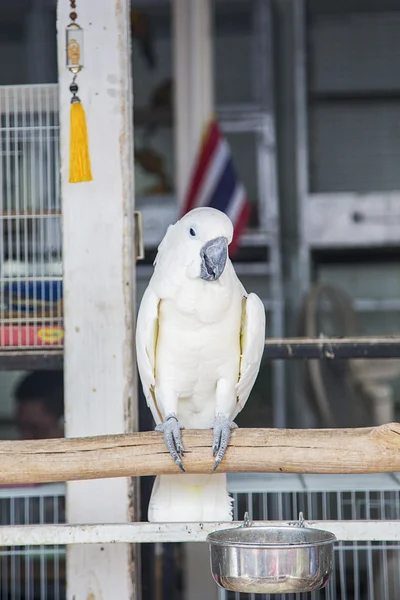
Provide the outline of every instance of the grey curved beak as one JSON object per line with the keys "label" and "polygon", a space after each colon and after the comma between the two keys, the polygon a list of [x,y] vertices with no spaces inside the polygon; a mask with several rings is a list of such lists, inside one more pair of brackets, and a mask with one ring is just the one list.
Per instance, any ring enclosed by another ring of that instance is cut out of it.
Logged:
{"label": "grey curved beak", "polygon": [[222,274],[226,264],[228,253],[228,240],[224,237],[219,237],[209,241],[202,247],[200,252],[201,260],[201,269],[200,278],[206,281],[216,281]]}

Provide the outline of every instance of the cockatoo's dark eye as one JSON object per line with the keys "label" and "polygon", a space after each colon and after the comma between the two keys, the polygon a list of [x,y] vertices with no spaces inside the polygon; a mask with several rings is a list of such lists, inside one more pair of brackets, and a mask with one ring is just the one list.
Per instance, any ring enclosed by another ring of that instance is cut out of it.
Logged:
{"label": "cockatoo's dark eye", "polygon": [[196,237],[197,234],[196,233],[195,229],[191,227],[189,231],[191,237]]}

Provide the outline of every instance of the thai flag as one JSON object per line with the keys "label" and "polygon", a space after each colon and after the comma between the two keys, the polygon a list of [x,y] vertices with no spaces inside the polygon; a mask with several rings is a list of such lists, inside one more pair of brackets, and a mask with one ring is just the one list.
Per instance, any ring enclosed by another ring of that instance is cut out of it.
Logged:
{"label": "thai flag", "polygon": [[208,127],[198,156],[196,161],[183,207],[182,215],[197,207],[206,206],[212,207],[226,213],[234,224],[234,237],[229,247],[231,256],[235,253],[241,236],[247,224],[250,214],[250,206],[244,186],[239,177],[233,162],[231,151],[227,142],[224,138],[216,121],[212,120]]}

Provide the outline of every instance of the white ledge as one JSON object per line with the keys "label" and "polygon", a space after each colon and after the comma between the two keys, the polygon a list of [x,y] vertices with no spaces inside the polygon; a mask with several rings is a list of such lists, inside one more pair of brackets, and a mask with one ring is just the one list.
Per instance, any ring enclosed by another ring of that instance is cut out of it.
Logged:
{"label": "white ledge", "polygon": [[[27,546],[50,545],[129,543],[184,542],[205,542],[208,533],[220,529],[238,527],[242,522],[218,523],[132,523],[85,525],[38,525],[4,526],[0,527],[0,546]],[[400,521],[306,521],[305,526],[315,528],[324,529],[335,534],[338,541],[391,541],[400,542]],[[285,525],[289,522],[277,521],[256,521],[255,525]]]}

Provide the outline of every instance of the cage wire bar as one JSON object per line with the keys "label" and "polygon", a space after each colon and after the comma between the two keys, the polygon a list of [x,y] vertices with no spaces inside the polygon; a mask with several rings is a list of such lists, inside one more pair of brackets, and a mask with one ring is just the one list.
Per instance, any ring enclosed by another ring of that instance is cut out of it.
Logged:
{"label": "cage wire bar", "polygon": [[[287,475],[283,476],[236,475],[232,478],[230,487],[234,498],[234,520],[241,520],[245,511],[249,512],[250,519],[265,521],[292,521],[301,510],[308,521],[349,520],[400,520],[400,478],[395,473],[369,476],[303,476]],[[397,600],[400,587],[400,541],[348,541],[335,543],[335,564],[332,576],[326,588],[317,592],[300,594],[252,595],[219,591],[219,600],[241,600],[247,598],[269,600],[359,600]]]}
{"label": "cage wire bar", "polygon": [[1,224],[0,247],[1,262],[0,269],[0,347],[8,349],[39,349],[45,346],[60,347],[63,339],[62,318],[61,208],[60,203],[58,85],[0,86],[1,149],[0,172],[0,220]]}
{"label": "cage wire bar", "polygon": [[[365,538],[367,527],[359,536],[353,527],[354,538],[362,541],[341,541],[335,545],[335,568],[328,586],[323,590],[309,594],[262,596],[229,593],[223,590],[218,591],[220,600],[241,600],[249,597],[253,599],[290,600],[396,600],[400,583],[400,537],[397,532],[392,532],[392,541],[378,540],[376,534],[385,536],[385,520],[393,530],[393,522],[400,520],[400,474],[361,475],[353,476],[315,476],[248,474],[228,475],[229,488],[234,498],[234,519],[241,522],[245,511],[249,511],[250,518],[256,521],[271,522],[293,522],[300,511],[304,512],[307,522],[312,521],[311,526],[323,527],[325,522],[328,529],[336,521],[350,521],[356,526],[364,521],[381,522],[380,529],[375,527],[371,542]],[[45,532],[47,523],[65,523],[65,508],[64,485],[51,485],[0,490],[0,516],[2,525],[41,525],[38,530],[45,534],[39,542],[48,542],[34,546],[3,546],[10,528],[0,528],[0,600],[16,599],[64,600],[66,596],[65,587],[65,546],[49,544],[50,538]],[[149,542],[191,538],[195,541],[204,540],[208,529],[215,529],[215,524],[169,524],[163,525],[133,523],[137,531],[136,538]],[[130,526],[121,524],[117,526],[92,526],[92,535],[89,527],[75,526],[78,536],[88,529],[86,540],[96,541],[96,531],[110,527],[109,541],[119,541],[122,531]],[[32,542],[32,527],[24,528],[26,541]],[[60,528],[52,527],[53,533],[61,532]],[[79,539],[69,539],[75,543]],[[351,538],[351,534],[343,537]]]}
{"label": "cage wire bar", "polygon": [[[0,547],[0,600],[63,600],[66,596],[65,583],[65,548],[55,544],[50,546],[16,546]],[[0,488],[0,526],[11,525],[37,525],[65,523],[65,484],[51,484],[49,485],[9,488]]]}

